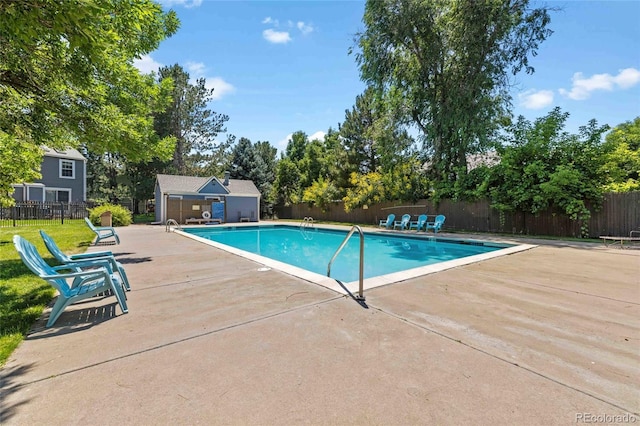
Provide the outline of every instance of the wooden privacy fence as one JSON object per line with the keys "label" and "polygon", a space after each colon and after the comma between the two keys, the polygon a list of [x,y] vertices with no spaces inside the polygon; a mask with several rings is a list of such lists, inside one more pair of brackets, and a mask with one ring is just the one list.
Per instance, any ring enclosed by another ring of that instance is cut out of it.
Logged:
{"label": "wooden privacy fence", "polygon": [[[581,223],[572,220],[563,213],[551,209],[536,215],[523,212],[501,212],[491,207],[489,200],[480,200],[474,202],[443,200],[436,206],[431,200],[421,200],[415,203],[387,202],[352,210],[348,213],[344,211],[343,202],[335,202],[324,212],[319,208],[301,204],[276,208],[277,217],[284,219],[301,219],[310,216],[317,220],[364,224],[377,224],[389,214],[393,213],[398,217],[406,213],[415,216],[425,213],[430,215],[441,214],[446,216],[444,230],[476,232],[486,232],[567,237],[579,237],[581,233]],[[595,239],[600,235],[627,236],[632,229],[640,230],[640,191],[625,193],[609,193],[605,195],[602,207],[597,211],[592,212],[592,216],[588,222],[588,236]]]}

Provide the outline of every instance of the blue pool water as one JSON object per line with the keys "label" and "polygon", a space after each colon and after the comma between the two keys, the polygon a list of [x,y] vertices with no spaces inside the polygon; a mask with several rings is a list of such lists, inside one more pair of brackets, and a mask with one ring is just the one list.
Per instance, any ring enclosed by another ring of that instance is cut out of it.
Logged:
{"label": "blue pool water", "polygon": [[[187,228],[183,230],[194,235],[308,270],[319,274],[326,275],[328,263],[348,232],[316,228],[308,228],[303,231],[298,226],[272,225],[267,226],[197,228]],[[446,261],[498,250],[509,246],[496,244],[490,245],[480,242],[417,238],[409,236],[399,236],[380,233],[365,233],[364,278],[369,278]],[[346,282],[358,280],[359,264],[359,235],[355,233],[331,266],[331,277]]]}

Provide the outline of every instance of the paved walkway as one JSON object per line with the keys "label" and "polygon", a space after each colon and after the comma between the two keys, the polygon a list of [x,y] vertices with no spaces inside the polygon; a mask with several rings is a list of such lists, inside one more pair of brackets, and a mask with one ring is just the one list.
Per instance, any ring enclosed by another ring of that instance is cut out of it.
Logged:
{"label": "paved walkway", "polygon": [[117,229],[123,244],[110,247],[126,267],[133,289],[128,295],[130,313],[122,315],[113,297],[70,306],[51,329],[45,329],[42,318],[0,372],[0,423],[9,425],[62,424],[171,424],[293,425],[300,424],[420,425],[425,424],[566,425],[597,420],[640,420],[640,249],[604,248],[600,245],[550,245],[540,240],[538,248],[367,291],[367,310],[343,295],[275,270],[259,271],[261,265],[172,233],[164,233],[164,227],[140,225]]}

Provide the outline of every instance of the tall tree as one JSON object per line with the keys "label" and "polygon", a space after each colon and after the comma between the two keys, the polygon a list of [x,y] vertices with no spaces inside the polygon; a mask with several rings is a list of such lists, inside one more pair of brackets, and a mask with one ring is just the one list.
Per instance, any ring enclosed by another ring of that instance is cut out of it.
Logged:
{"label": "tall tree", "polygon": [[309,142],[306,133],[302,131],[295,131],[292,135],[288,142],[285,152],[286,157],[292,161],[297,163],[303,159],[306,150],[306,146]]}
{"label": "tall tree", "polygon": [[[568,133],[564,129],[569,114],[556,108],[545,116],[537,119],[532,123],[521,116],[508,130],[504,147],[499,149],[501,159],[499,164],[491,168],[484,185],[494,207],[502,210],[521,211],[536,214],[548,208],[558,209],[585,226],[593,208],[597,208],[602,202],[603,183],[605,174],[602,166],[605,160],[603,149],[602,136],[608,130],[609,126],[598,126],[595,119],[580,128],[578,135]],[[583,227],[583,232],[587,235],[587,229]]]}
{"label": "tall tree", "polygon": [[529,63],[529,55],[535,55],[538,47],[552,32],[546,27],[550,21],[549,10],[543,7],[533,9],[529,7],[529,0],[487,0],[479,1],[457,0],[367,0],[363,22],[367,28],[355,38],[359,51],[356,56],[362,79],[396,103],[401,100],[399,111],[407,123],[417,126],[423,139],[425,152],[430,159],[432,174],[436,180],[447,181],[455,180],[458,173],[466,173],[466,159],[468,154],[480,152],[488,147],[501,121],[508,116],[510,73],[516,74],[523,69],[528,73],[535,71]]}
{"label": "tall tree", "polygon": [[232,155],[230,175],[233,178],[251,180],[256,186],[261,194],[261,211],[265,211],[267,206],[273,202],[272,187],[275,177],[276,157],[277,149],[271,146],[269,142],[258,142],[254,145],[248,138],[241,138],[232,150]]}
{"label": "tall tree", "polygon": [[261,162],[258,173],[256,173],[258,189],[261,191],[262,197],[262,201],[265,206],[272,206],[275,200],[275,195],[273,192],[273,187],[275,179],[277,163],[277,148],[272,146],[268,141],[258,141],[254,146],[254,150],[257,158],[261,159]]}
{"label": "tall tree", "polygon": [[214,89],[207,89],[205,85],[205,79],[198,79],[194,82],[190,81],[189,75],[180,65],[176,64],[171,66],[163,67],[159,70],[159,81],[168,80],[173,82],[172,104],[164,111],[157,113],[155,117],[155,129],[160,137],[171,136],[175,137],[176,142],[172,165],[177,174],[190,175],[199,174],[200,170],[219,149],[226,149],[225,145],[216,142],[216,136],[220,133],[226,131],[224,124],[228,120],[228,116],[214,112],[207,108],[207,103],[212,99]]}
{"label": "tall tree", "polygon": [[22,148],[12,154],[15,161],[24,163],[24,168],[13,170],[3,162],[0,167],[5,172],[0,183],[0,198],[7,202],[11,183],[32,179],[32,170],[38,171],[42,156],[31,156],[36,151],[30,147],[44,145],[58,147],[87,145],[97,152],[119,152],[140,159],[166,155],[173,149],[172,140],[161,140],[153,133],[151,112],[164,107],[166,86],[159,85],[149,76],[142,76],[132,64],[133,59],[154,50],[162,40],[176,31],[179,23],[174,12],[164,13],[159,5],[151,0],[130,1],[122,0],[69,1],[26,0],[0,2],[0,101],[0,151],[14,149],[17,144]]}
{"label": "tall tree", "polygon": [[624,192],[640,190],[640,117],[636,117],[633,121],[628,121],[617,126],[609,133],[606,136],[604,147],[606,152],[605,157],[605,163],[603,168],[606,175],[605,190],[617,192]]}
{"label": "tall tree", "polygon": [[345,121],[340,125],[339,129],[343,144],[347,154],[347,164],[352,167],[349,173],[356,172],[365,174],[377,170],[379,157],[373,138],[372,130],[376,118],[374,89],[370,87],[362,94],[357,96],[355,103],[351,110],[345,110]]}

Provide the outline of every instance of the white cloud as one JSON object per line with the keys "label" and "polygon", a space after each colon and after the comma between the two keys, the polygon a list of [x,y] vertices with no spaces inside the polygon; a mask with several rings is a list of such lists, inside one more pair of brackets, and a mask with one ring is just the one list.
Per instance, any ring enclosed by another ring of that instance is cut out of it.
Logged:
{"label": "white cloud", "polygon": [[632,87],[640,82],[640,71],[636,69],[632,68],[628,68],[620,71],[620,73],[615,77],[615,81],[618,86],[623,89],[627,89]]}
{"label": "white cloud", "polygon": [[541,90],[537,91],[533,89],[517,94],[520,101],[520,105],[528,109],[539,109],[544,108],[552,104],[554,97],[553,91],[549,90]]}
{"label": "white cloud", "polygon": [[206,77],[205,87],[208,89],[214,89],[211,99],[213,101],[221,99],[225,95],[235,92],[235,87],[231,84],[227,82],[220,77]]}
{"label": "white cloud", "polygon": [[311,141],[315,140],[324,141],[324,136],[325,138],[326,133],[322,131],[317,131],[308,137],[308,140]]}
{"label": "white cloud", "polygon": [[156,72],[157,74],[159,68],[164,65],[156,61],[149,55],[144,55],[138,59],[134,59],[133,64],[137,69],[144,74],[148,74],[152,72]]}
{"label": "white cloud", "polygon": [[612,91],[616,88],[625,89],[631,88],[640,82],[640,71],[633,68],[627,68],[620,71],[618,75],[614,76],[606,73],[592,75],[591,77],[585,78],[582,73],[578,72],[573,75],[572,80],[573,84],[571,90],[559,89],[560,94],[574,100],[583,100],[588,99],[593,91],[600,90]]}
{"label": "white cloud", "polygon": [[278,150],[280,153],[284,153],[288,144],[291,139],[293,134],[289,133],[285,138],[277,142],[275,146]]}
{"label": "white cloud", "polygon": [[185,64],[186,69],[189,73],[192,78],[199,78],[204,76],[205,71],[205,67],[204,63],[200,62],[192,62],[190,61]]}
{"label": "white cloud", "polygon": [[263,31],[263,37],[269,42],[278,44],[282,43],[286,43],[292,40],[288,32],[284,31],[276,31],[272,29],[268,29]]}
{"label": "white cloud", "polygon": [[231,84],[225,81],[223,78],[215,76],[215,77],[206,76],[206,66],[200,62],[187,62],[185,66],[190,75],[191,82],[199,78],[205,78],[205,88],[214,90],[211,99],[213,101],[219,100],[224,96],[235,91],[235,87]]}
{"label": "white cloud", "polygon": [[170,8],[174,6],[182,6],[186,8],[189,8],[198,7],[202,4],[202,0],[159,0],[159,3],[163,6],[167,8]]}
{"label": "white cloud", "polygon": [[[285,153],[288,143],[292,139],[293,133],[289,133],[286,137],[276,142],[275,146],[278,150],[279,153]],[[324,141],[324,137],[326,136],[326,133],[322,131],[316,131],[316,132],[306,137],[309,142],[315,140]]]}
{"label": "white cloud", "polygon": [[266,17],[262,22],[264,24],[271,24],[277,27],[278,25],[279,27],[279,21],[270,17]]}
{"label": "white cloud", "polygon": [[298,29],[302,32],[303,35],[306,35],[310,33],[314,30],[313,26],[309,24],[305,24],[303,21],[299,21],[296,25]]}

